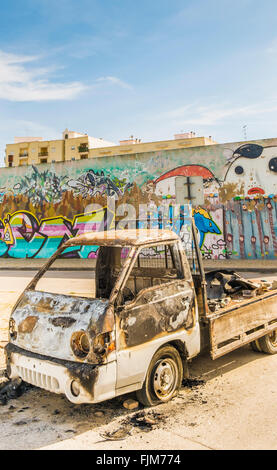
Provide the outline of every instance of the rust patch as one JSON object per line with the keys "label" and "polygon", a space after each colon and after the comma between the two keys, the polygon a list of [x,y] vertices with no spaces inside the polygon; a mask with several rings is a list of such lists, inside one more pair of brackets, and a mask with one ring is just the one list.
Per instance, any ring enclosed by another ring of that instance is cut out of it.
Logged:
{"label": "rust patch", "polygon": [[56,327],[68,328],[69,327],[74,323],[76,322],[76,319],[69,317],[65,317],[62,316],[58,317],[49,319],[49,322],[55,326]]}
{"label": "rust patch", "polygon": [[19,333],[31,333],[33,330],[38,320],[38,317],[36,316],[29,316],[26,318],[19,324],[18,329]]}

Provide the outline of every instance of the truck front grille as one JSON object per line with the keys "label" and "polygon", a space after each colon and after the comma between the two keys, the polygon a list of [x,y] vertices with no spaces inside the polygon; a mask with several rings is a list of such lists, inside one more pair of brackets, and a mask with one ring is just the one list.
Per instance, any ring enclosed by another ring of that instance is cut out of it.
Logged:
{"label": "truck front grille", "polygon": [[48,390],[52,392],[56,393],[59,391],[60,387],[59,382],[56,378],[39,372],[35,370],[20,366],[17,366],[18,375],[26,382],[38,387]]}

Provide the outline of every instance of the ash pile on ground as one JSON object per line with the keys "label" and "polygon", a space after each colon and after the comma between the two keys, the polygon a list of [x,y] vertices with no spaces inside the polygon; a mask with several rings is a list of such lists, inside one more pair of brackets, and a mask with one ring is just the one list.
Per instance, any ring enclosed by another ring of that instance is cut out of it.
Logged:
{"label": "ash pile on ground", "polygon": [[191,389],[196,387],[205,385],[205,381],[203,379],[193,378],[185,378],[187,379],[183,379],[182,384],[185,387],[191,388]]}
{"label": "ash pile on ground", "polygon": [[123,421],[123,424],[128,426],[130,424],[135,427],[137,427],[144,431],[150,431],[157,426],[165,421],[165,417],[160,413],[156,412],[153,410],[147,412],[143,410],[138,412],[133,415],[129,416],[126,420]]}
{"label": "ash pile on ground", "polygon": [[16,399],[22,395],[24,393],[25,393],[32,388],[32,385],[28,384],[24,382],[19,378],[11,380],[4,378],[3,378],[0,384],[0,405],[4,406],[5,405],[7,404],[10,399]]}
{"label": "ash pile on ground", "polygon": [[148,432],[154,429],[165,422],[165,416],[153,410],[149,411],[143,411],[145,410],[134,413],[130,416],[122,421],[120,427],[114,431],[102,433],[101,437],[106,440],[122,440],[126,438],[131,435],[133,429],[137,427],[139,431]]}

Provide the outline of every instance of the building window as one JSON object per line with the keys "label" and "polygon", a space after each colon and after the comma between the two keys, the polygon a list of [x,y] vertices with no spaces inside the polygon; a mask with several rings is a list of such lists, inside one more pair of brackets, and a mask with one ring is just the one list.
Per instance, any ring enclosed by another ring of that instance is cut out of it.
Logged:
{"label": "building window", "polygon": [[81,159],[87,159],[88,157],[88,155],[86,154],[82,155],[81,154]]}
{"label": "building window", "polygon": [[12,162],[9,162],[9,167],[12,167],[13,166]]}
{"label": "building window", "polygon": [[71,150],[75,150],[75,146],[73,146],[72,145]]}
{"label": "building window", "polygon": [[56,148],[54,147],[52,147],[51,150],[53,152],[55,152]]}
{"label": "building window", "polygon": [[86,143],[81,143],[78,148],[79,152],[88,152],[89,148],[88,150],[88,144]]}
{"label": "building window", "polygon": [[68,139],[68,134],[65,134],[65,139]]}
{"label": "building window", "polygon": [[47,163],[47,158],[41,158],[40,163]]}

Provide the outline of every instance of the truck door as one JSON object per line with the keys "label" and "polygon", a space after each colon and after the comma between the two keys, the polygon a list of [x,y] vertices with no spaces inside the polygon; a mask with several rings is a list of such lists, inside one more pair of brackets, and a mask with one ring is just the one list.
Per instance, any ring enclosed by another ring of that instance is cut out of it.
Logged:
{"label": "truck door", "polygon": [[154,341],[182,328],[189,329],[193,327],[195,323],[194,292],[192,281],[185,279],[177,243],[173,243],[169,245],[158,245],[140,249],[136,255],[133,267],[129,275],[122,285],[122,293],[117,316],[117,389],[141,382],[144,376],[146,367],[157,347]]}

